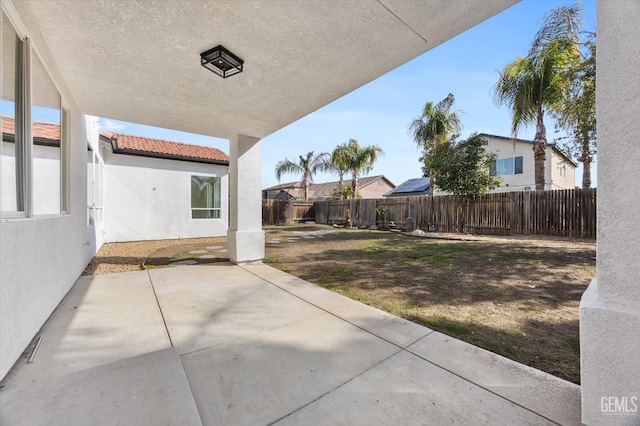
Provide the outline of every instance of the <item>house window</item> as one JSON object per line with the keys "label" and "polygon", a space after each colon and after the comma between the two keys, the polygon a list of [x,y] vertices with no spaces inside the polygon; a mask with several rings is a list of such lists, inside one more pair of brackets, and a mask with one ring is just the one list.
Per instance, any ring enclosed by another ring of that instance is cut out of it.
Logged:
{"label": "house window", "polygon": [[2,66],[2,97],[0,105],[2,120],[2,142],[0,146],[0,211],[3,218],[20,217],[29,217],[42,214],[59,214],[67,209],[67,183],[65,162],[67,158],[63,153],[66,128],[63,123],[64,113],[60,94],[37,54],[33,51],[29,40],[21,37],[12,25],[9,18],[3,12],[2,17],[2,42],[1,46]]}
{"label": "house window", "polygon": [[24,50],[23,43],[4,14],[2,14],[2,85],[0,109],[2,122],[2,142],[0,146],[0,185],[0,209],[5,217],[15,215],[23,215],[26,210],[26,181],[27,177],[26,162],[28,145],[25,133],[24,115],[18,112],[23,109],[25,96],[22,90],[21,78],[23,73],[23,60]]}
{"label": "house window", "polygon": [[502,159],[497,160],[493,167],[491,169],[491,174],[499,176],[505,176],[517,174],[523,174],[523,156],[513,157]]}
{"label": "house window", "polygon": [[197,176],[191,176],[191,211],[192,219],[206,219],[213,218],[220,219],[221,191],[221,178],[217,177]]}
{"label": "house window", "polygon": [[33,145],[32,147],[33,165],[33,215],[54,214],[60,214],[62,210],[61,200],[63,196],[62,179],[62,117],[61,96],[35,51],[32,55],[31,67],[32,79],[32,104],[31,108]]}
{"label": "house window", "polygon": [[560,176],[564,178],[567,178],[568,174],[566,165],[563,164],[558,167]]}

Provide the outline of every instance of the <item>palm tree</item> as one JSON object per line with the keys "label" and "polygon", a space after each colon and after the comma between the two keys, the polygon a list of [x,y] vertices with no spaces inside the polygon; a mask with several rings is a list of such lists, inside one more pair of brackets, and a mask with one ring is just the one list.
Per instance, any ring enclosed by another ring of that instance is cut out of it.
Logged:
{"label": "palm tree", "polygon": [[282,175],[289,173],[297,173],[302,174],[302,180],[304,188],[304,200],[307,201],[308,197],[309,184],[313,181],[313,176],[320,171],[328,171],[332,168],[329,154],[324,152],[314,156],[314,151],[308,153],[304,156],[300,155],[297,164],[286,158],[277,163],[275,169],[276,178],[280,181]]}
{"label": "palm tree", "polygon": [[[423,150],[423,159],[426,159],[432,149],[439,144],[446,143],[453,137],[459,134],[461,130],[461,125],[459,115],[457,111],[451,111],[455,98],[453,94],[449,93],[448,96],[436,104],[430,101],[426,103],[420,116],[411,122],[409,128],[409,132],[417,146]],[[429,175],[432,180],[435,178],[431,170],[425,170],[425,174]],[[430,195],[433,195],[435,185],[430,185]]]}
{"label": "palm tree", "polygon": [[545,110],[552,112],[560,109],[567,83],[567,72],[575,61],[579,59],[579,49],[576,43],[575,34],[580,23],[579,8],[573,6],[556,9],[545,16],[545,22],[532,43],[528,55],[517,59],[505,66],[493,91],[495,104],[507,105],[511,108],[513,137],[516,138],[519,130],[524,126],[535,123],[536,131],[533,143],[536,190],[545,190],[545,167],[547,140],[544,119]]}
{"label": "palm tree", "polygon": [[358,195],[358,180],[361,174],[366,174],[372,169],[373,165],[377,160],[379,155],[383,154],[383,150],[378,145],[361,146],[356,139],[351,139],[347,142],[336,149],[340,150],[345,164],[352,175],[351,192],[351,198],[356,199]]}
{"label": "palm tree", "polygon": [[338,173],[339,177],[339,194],[346,194],[342,189],[343,186],[344,176],[349,170],[349,166],[348,162],[349,158],[348,152],[346,148],[346,143],[338,146],[332,151],[331,156],[332,169]]}
{"label": "palm tree", "polygon": [[596,88],[596,47],[595,34],[592,34],[586,44],[586,55],[579,65],[573,72],[572,84],[568,86],[560,111],[555,113],[556,127],[566,131],[568,143],[563,146],[583,164],[582,189],[589,189],[591,185],[591,166],[597,151],[596,98],[595,94]]}

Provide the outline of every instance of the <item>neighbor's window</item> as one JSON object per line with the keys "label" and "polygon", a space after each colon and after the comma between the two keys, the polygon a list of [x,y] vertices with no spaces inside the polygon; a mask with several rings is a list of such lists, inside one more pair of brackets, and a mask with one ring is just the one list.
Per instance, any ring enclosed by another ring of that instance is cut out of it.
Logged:
{"label": "neighbor's window", "polygon": [[221,192],[221,178],[217,177],[195,176],[191,176],[191,203],[192,219],[220,218]]}
{"label": "neighbor's window", "polygon": [[563,165],[559,166],[559,173],[561,177],[567,178],[568,176],[567,169],[566,165]]}
{"label": "neighbor's window", "polygon": [[523,156],[513,157],[502,159],[497,160],[493,167],[491,169],[491,175],[504,176],[518,174],[523,174]]}

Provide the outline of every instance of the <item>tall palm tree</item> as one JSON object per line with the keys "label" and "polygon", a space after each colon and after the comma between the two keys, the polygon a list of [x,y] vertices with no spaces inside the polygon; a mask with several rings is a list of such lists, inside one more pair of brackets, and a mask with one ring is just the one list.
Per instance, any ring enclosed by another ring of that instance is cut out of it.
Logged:
{"label": "tall palm tree", "polygon": [[544,122],[545,111],[553,112],[560,109],[567,83],[567,72],[579,57],[579,49],[574,38],[580,22],[579,15],[579,8],[573,6],[559,8],[546,15],[544,24],[537,34],[526,57],[521,57],[506,65],[493,89],[494,102],[499,105],[507,105],[511,108],[513,137],[516,138],[519,130],[524,126],[535,123],[536,131],[533,143],[536,190],[545,190],[545,167],[547,140]]}
{"label": "tall palm tree", "polygon": [[[423,150],[423,160],[427,156],[432,149],[439,144],[446,143],[453,137],[459,134],[461,130],[461,123],[458,111],[451,111],[455,98],[453,94],[449,93],[448,96],[436,104],[430,101],[426,103],[420,116],[411,122],[409,128],[409,132],[417,146]],[[433,184],[434,177],[432,171],[425,169],[425,173],[429,175]],[[435,184],[430,185],[430,194],[433,195]]]}
{"label": "tall palm tree", "polygon": [[308,197],[309,186],[313,181],[313,176],[320,171],[329,171],[332,167],[329,154],[324,152],[314,156],[314,152],[310,151],[304,156],[300,155],[297,164],[286,158],[277,163],[275,169],[276,178],[277,178],[279,182],[283,174],[294,173],[302,174],[302,179],[304,190],[304,200],[307,201]]}
{"label": "tall palm tree", "polygon": [[572,84],[568,86],[560,111],[553,114],[556,121],[556,127],[566,131],[568,142],[563,146],[583,164],[582,189],[589,189],[591,185],[591,166],[597,151],[596,95],[596,47],[595,34],[592,34],[586,43],[586,55],[579,65],[573,72]]}
{"label": "tall palm tree", "polygon": [[347,170],[351,172],[352,176],[351,191],[351,199],[357,198],[358,192],[358,180],[361,175],[369,172],[380,155],[383,154],[383,150],[377,145],[360,146],[357,140],[351,138],[348,142],[338,147],[341,151],[341,155],[343,155],[344,164],[347,166]]}
{"label": "tall palm tree", "polygon": [[349,170],[349,166],[348,162],[349,158],[348,151],[346,147],[347,143],[339,145],[332,151],[331,156],[331,162],[333,166],[333,170],[337,172],[339,176],[339,190],[342,195],[345,192],[341,190],[344,185],[344,176]]}

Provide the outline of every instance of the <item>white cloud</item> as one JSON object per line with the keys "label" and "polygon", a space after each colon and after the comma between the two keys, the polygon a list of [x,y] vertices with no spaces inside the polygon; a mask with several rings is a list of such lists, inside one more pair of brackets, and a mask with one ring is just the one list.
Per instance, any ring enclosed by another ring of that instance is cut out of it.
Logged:
{"label": "white cloud", "polygon": [[101,126],[104,130],[113,131],[122,131],[126,129],[126,127],[123,123],[108,119],[101,119]]}

